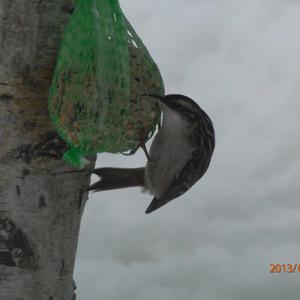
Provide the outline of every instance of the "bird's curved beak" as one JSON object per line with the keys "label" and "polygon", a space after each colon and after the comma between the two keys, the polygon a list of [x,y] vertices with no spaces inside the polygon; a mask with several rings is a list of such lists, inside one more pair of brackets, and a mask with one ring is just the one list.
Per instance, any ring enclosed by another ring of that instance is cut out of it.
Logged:
{"label": "bird's curved beak", "polygon": [[144,99],[146,99],[154,102],[158,104],[162,104],[167,105],[165,99],[165,97],[157,95],[150,94],[147,94],[140,96]]}

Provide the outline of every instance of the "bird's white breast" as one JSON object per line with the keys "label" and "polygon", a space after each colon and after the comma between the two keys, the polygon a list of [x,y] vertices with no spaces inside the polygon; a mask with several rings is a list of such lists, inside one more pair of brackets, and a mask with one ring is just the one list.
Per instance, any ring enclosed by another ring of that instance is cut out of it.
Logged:
{"label": "bird's white breast", "polygon": [[160,130],[155,137],[150,149],[150,160],[146,167],[146,188],[153,194],[158,197],[162,196],[168,189],[173,180],[181,170],[185,163],[190,153],[189,145],[187,141],[187,132],[186,128],[187,124],[174,112],[167,110],[164,114],[162,126]]}

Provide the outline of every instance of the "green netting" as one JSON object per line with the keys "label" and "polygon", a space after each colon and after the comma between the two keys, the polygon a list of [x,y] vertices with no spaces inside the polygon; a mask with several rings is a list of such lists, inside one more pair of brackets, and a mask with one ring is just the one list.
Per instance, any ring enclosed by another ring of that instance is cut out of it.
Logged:
{"label": "green netting", "polygon": [[148,134],[143,138],[147,139],[151,136],[160,117],[160,113],[157,107],[148,100],[141,100],[141,95],[148,94],[164,95],[164,89],[162,79],[158,69],[141,40],[123,14],[117,0],[77,0],[76,6],[71,19],[66,29],[59,53],[52,83],[49,93],[49,111],[51,119],[62,138],[69,144],[70,150],[64,155],[64,159],[75,166],[82,166],[85,161],[84,157],[100,152],[124,152],[138,147],[143,132]]}

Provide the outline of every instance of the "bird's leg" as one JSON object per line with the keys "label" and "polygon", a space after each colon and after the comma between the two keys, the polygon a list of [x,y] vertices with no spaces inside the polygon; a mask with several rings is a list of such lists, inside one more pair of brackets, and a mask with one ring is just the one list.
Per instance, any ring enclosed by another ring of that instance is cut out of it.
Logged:
{"label": "bird's leg", "polygon": [[161,128],[161,118],[158,123],[158,132]]}
{"label": "bird's leg", "polygon": [[143,141],[140,145],[140,146],[144,152],[146,156],[148,161],[150,161],[150,156],[146,147],[145,143]]}
{"label": "bird's leg", "polygon": [[150,159],[150,156],[147,150],[146,146],[144,142],[141,142],[138,147],[132,150],[128,153],[122,153],[123,155],[127,155],[126,156],[135,154],[139,148],[143,148],[142,149],[144,152],[148,160]]}
{"label": "bird's leg", "polygon": [[145,141],[148,135],[145,131],[145,129],[142,129],[140,135],[140,143],[138,148],[141,147],[144,152],[146,156],[148,161],[150,160],[150,156],[147,150],[145,143]]}
{"label": "bird's leg", "polygon": [[146,135],[144,129],[142,129],[140,135],[140,141],[138,147],[134,149],[129,152],[129,154],[121,153],[124,155],[132,155],[136,153],[139,148],[143,148],[142,149],[144,152],[147,158],[148,161],[150,158],[150,156],[147,150],[145,143]]}

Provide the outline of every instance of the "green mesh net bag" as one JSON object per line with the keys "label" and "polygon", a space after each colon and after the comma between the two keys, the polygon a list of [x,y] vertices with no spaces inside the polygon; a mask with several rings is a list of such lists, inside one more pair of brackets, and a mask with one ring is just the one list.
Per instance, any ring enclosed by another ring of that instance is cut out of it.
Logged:
{"label": "green mesh net bag", "polygon": [[163,81],[157,66],[152,59],[145,46],[123,14],[117,0],[77,0],[71,20],[67,26],[58,56],[52,83],[49,93],[49,110],[50,116],[58,132],[71,148],[65,153],[64,159],[72,165],[82,167],[86,161],[85,157],[102,152],[116,153],[129,151],[138,147],[142,136],[145,141],[151,137],[160,118],[160,112],[157,106],[149,100],[143,100],[141,96],[147,94],[164,95]]}

